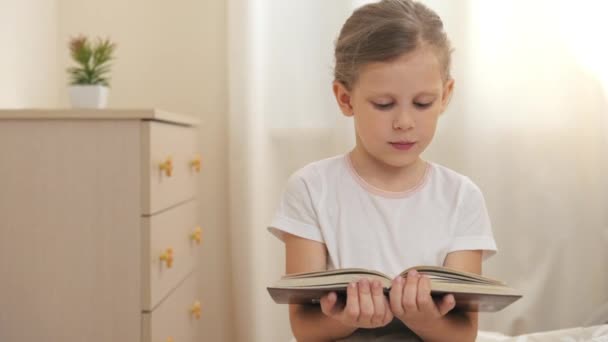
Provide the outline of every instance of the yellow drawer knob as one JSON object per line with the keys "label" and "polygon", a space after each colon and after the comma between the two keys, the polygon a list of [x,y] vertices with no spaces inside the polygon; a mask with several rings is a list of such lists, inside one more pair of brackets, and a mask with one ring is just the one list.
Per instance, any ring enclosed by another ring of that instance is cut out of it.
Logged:
{"label": "yellow drawer knob", "polygon": [[165,252],[162,255],[161,253],[160,259],[161,261],[165,261],[168,268],[171,268],[173,264],[174,258],[173,252],[173,248],[167,248]]}
{"label": "yellow drawer knob", "polygon": [[168,337],[166,341],[167,342],[174,342],[174,339],[172,337]]}
{"label": "yellow drawer knob", "polygon": [[169,156],[166,160],[159,165],[161,172],[164,171],[167,177],[171,177],[173,172],[173,165],[172,158]]}
{"label": "yellow drawer knob", "polygon": [[202,231],[201,227],[197,227],[191,235],[191,240],[195,241],[199,246],[202,240]]}
{"label": "yellow drawer knob", "polygon": [[200,319],[201,317],[201,304],[199,301],[195,301],[191,309],[191,312],[193,316],[197,319]]}
{"label": "yellow drawer knob", "polygon": [[200,155],[196,155],[196,156],[190,163],[191,167],[197,172],[200,172],[202,163],[202,160]]}

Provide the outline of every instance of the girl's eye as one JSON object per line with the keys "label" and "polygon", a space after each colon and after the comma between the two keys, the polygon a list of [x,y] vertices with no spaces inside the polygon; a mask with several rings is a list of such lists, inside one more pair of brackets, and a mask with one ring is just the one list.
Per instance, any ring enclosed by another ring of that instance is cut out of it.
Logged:
{"label": "girl's eye", "polygon": [[418,102],[414,102],[414,104],[417,108],[421,109],[425,109],[431,107],[433,104],[433,102],[423,103]]}
{"label": "girl's eye", "polygon": [[388,110],[392,108],[394,104],[393,102],[389,103],[385,103],[387,104],[381,103],[373,103],[373,104],[376,109],[383,110]]}

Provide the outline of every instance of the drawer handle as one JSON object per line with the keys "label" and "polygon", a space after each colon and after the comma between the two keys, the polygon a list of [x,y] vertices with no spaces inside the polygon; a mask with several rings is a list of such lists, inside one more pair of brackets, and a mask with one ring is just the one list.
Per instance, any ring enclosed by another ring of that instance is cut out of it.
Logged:
{"label": "drawer handle", "polygon": [[202,160],[200,155],[196,155],[196,156],[190,163],[191,167],[197,172],[200,172],[202,163]]}
{"label": "drawer handle", "polygon": [[171,268],[173,264],[174,258],[173,252],[173,248],[167,248],[165,252],[162,255],[161,253],[160,259],[161,261],[165,261],[168,268]]}
{"label": "drawer handle", "polygon": [[195,241],[198,245],[200,245],[202,238],[202,231],[201,227],[197,227],[191,235],[191,240]]}
{"label": "drawer handle", "polygon": [[168,337],[166,341],[167,342],[174,342],[174,341],[173,337]]}
{"label": "drawer handle", "polygon": [[195,301],[191,309],[191,312],[197,320],[201,318],[201,304],[199,301]]}
{"label": "drawer handle", "polygon": [[173,172],[173,164],[171,156],[168,156],[166,160],[159,165],[161,172],[164,171],[167,177],[171,177]]}

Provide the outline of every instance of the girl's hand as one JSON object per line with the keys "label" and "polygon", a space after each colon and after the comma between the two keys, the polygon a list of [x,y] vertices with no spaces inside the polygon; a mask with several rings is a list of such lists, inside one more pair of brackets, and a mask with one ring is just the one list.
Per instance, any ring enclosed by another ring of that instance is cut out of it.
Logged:
{"label": "girl's hand", "polygon": [[392,287],[390,293],[390,307],[394,315],[398,318],[412,330],[424,330],[433,327],[437,320],[442,319],[455,305],[455,300],[452,294],[445,295],[437,305],[431,296],[430,282],[429,278],[425,276],[421,276],[415,270],[411,270],[405,279],[402,277],[398,277],[393,280]]}
{"label": "girl's hand", "polygon": [[393,315],[390,309],[390,305],[386,297],[383,292],[383,288],[380,281],[376,280],[370,283],[368,279],[363,278],[357,282],[348,284],[346,304],[342,309],[338,303],[336,293],[332,292],[321,298],[321,309],[324,314],[337,320],[343,324],[351,327],[364,328],[373,328],[385,326],[393,320]]}

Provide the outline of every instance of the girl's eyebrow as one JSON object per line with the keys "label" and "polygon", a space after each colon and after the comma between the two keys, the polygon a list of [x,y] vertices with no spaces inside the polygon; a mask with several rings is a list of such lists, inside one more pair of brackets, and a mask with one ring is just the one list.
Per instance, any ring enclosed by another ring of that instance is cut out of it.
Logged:
{"label": "girl's eyebrow", "polygon": [[418,93],[417,96],[437,96],[438,92],[434,91],[425,91]]}
{"label": "girl's eyebrow", "polygon": [[397,96],[394,93],[386,91],[375,91],[371,90],[369,91],[369,95],[370,97],[385,96],[389,96],[393,97]]}
{"label": "girl's eyebrow", "polygon": [[[396,94],[391,92],[371,92],[369,96],[372,97],[380,97],[384,96],[393,97],[400,97]],[[438,96],[439,92],[434,90],[426,90],[428,91],[423,91],[415,94],[415,96]]]}

